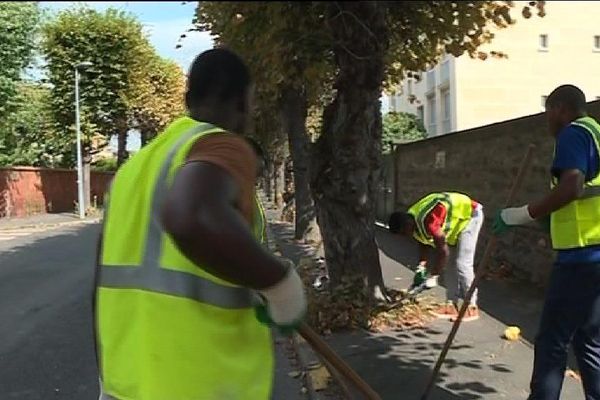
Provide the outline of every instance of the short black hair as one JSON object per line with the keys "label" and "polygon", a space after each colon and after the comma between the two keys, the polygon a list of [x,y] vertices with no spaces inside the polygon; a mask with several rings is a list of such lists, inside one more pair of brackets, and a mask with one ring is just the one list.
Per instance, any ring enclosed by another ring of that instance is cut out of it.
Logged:
{"label": "short black hair", "polygon": [[389,231],[395,234],[403,232],[405,227],[410,223],[414,222],[414,217],[407,212],[395,212],[390,215],[388,222]]}
{"label": "short black hair", "polygon": [[221,101],[225,101],[238,98],[243,98],[250,85],[251,81],[250,73],[248,68],[242,59],[236,53],[224,48],[216,48],[204,52],[197,56],[193,62],[188,75],[186,98],[186,105],[188,109],[198,105],[206,98],[212,96]]}
{"label": "short black hair", "polygon": [[552,93],[547,97],[546,104],[546,108],[551,108],[562,105],[571,111],[579,113],[586,111],[586,100],[585,95],[581,89],[573,85],[561,85],[552,91]]}

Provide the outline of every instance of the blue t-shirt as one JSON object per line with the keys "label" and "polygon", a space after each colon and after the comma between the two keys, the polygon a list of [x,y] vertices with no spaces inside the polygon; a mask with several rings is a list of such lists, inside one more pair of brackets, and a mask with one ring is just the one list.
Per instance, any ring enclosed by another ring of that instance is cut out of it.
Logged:
{"label": "blue t-shirt", "polygon": [[[585,176],[586,181],[593,179],[598,174],[600,166],[600,156],[595,145],[594,140],[591,136],[584,128],[574,125],[569,125],[560,132],[556,140],[555,156],[552,166],[552,175],[558,178],[562,171],[570,169],[579,169]],[[600,263],[600,245],[595,245],[582,248],[563,250],[558,251],[557,263]]]}

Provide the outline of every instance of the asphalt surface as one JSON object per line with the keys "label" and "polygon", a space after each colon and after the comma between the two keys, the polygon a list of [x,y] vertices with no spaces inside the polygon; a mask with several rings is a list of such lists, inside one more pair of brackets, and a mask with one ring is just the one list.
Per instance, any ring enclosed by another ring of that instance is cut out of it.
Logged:
{"label": "asphalt surface", "polygon": [[[480,292],[481,320],[462,324],[429,398],[431,400],[525,400],[528,396],[533,357],[532,341],[538,328],[538,323],[543,301],[543,293],[526,284],[513,281],[485,281]],[[384,400],[416,400],[421,398],[433,368],[452,326],[449,321],[439,320],[430,322],[424,329],[402,330],[390,330],[380,333],[361,331],[334,334],[326,337],[329,344]],[[378,228],[376,236],[380,251],[380,259],[386,286],[401,289],[409,287],[414,274],[406,265],[417,265],[417,246],[413,243],[399,239]],[[305,246],[300,246],[292,240],[293,227],[284,223],[273,226],[274,239],[278,242],[282,254],[297,261],[310,253]],[[565,377],[561,400],[580,400],[584,398],[580,382],[571,377]],[[523,341],[510,342],[500,338],[508,325],[516,325],[522,328]],[[445,298],[445,287],[439,287],[421,295],[434,297],[441,301]],[[576,365],[571,362],[570,366],[576,370]]]}
{"label": "asphalt surface", "polygon": [[83,400],[98,398],[96,365],[92,338],[91,297],[95,243],[98,227],[94,225],[66,227],[19,237],[13,240],[0,242],[0,356],[0,399],[45,400],[50,399]]}
{"label": "asphalt surface", "polygon": [[[98,398],[98,383],[93,341],[91,298],[93,283],[93,263],[95,256],[95,243],[99,229],[98,225],[85,225],[53,227],[45,231],[29,229],[0,242],[0,400],[47,400],[51,399],[72,400],[94,400]],[[294,358],[283,340],[278,338],[275,345],[277,352],[277,365],[273,399],[300,400],[306,398],[301,392],[303,382],[299,379],[293,379],[287,375],[297,369]]]}

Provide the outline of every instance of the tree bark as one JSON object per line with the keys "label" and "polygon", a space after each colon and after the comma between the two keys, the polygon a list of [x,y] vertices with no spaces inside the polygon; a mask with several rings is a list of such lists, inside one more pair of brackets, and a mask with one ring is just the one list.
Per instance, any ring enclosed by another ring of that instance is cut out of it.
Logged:
{"label": "tree bark", "polygon": [[117,151],[117,167],[119,167],[126,161],[128,157],[127,146],[128,132],[128,128],[127,124],[123,123],[117,127],[117,136],[118,140]]}
{"label": "tree bark", "polygon": [[274,166],[274,190],[273,192],[274,202],[279,210],[283,205],[284,177],[285,171],[285,164],[282,159],[276,159]]}
{"label": "tree bark", "polygon": [[378,180],[381,163],[381,131],[382,127],[380,98],[384,73],[384,55],[388,45],[388,32],[385,22],[384,3],[363,1],[359,2],[338,2],[330,7],[328,26],[336,43],[334,50],[338,72],[335,83],[336,95],[334,101],[324,109],[322,133],[316,143],[311,166],[311,184],[317,212],[317,217],[324,240],[325,255],[332,285],[339,283],[342,277],[358,273],[363,276],[372,296],[381,300],[387,300],[375,237],[375,211]]}
{"label": "tree bark", "polygon": [[272,159],[268,164],[267,166],[267,170],[264,175],[265,176],[264,180],[265,184],[264,191],[268,201],[270,202],[273,201],[273,169],[274,171]]}
{"label": "tree bark", "polygon": [[293,166],[295,212],[295,240],[316,241],[320,235],[316,222],[316,213],[310,187],[310,177],[309,172],[311,143],[306,130],[307,106],[306,95],[302,92],[291,88],[283,89],[281,103],[283,128],[287,133],[290,152],[292,158]]}
{"label": "tree bark", "polygon": [[143,147],[147,144],[150,139],[150,135],[149,132],[144,129],[140,131],[140,146]]}

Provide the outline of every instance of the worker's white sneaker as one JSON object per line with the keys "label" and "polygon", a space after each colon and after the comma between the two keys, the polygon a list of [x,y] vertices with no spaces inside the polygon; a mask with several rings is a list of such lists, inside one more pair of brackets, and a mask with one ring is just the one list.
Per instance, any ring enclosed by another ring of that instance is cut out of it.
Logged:
{"label": "worker's white sneaker", "polygon": [[434,288],[438,286],[439,275],[433,275],[426,279],[425,283],[425,287],[428,289],[430,289]]}

